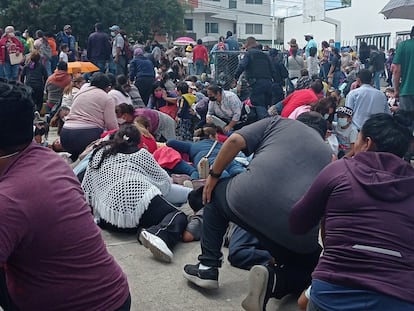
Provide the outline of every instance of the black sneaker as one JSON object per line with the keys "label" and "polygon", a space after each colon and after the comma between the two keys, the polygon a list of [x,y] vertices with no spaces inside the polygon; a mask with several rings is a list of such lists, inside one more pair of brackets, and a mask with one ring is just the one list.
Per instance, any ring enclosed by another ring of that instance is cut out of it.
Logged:
{"label": "black sneaker", "polygon": [[218,268],[211,268],[204,270],[200,270],[199,267],[200,263],[195,265],[184,265],[183,275],[186,279],[200,287],[208,289],[218,289]]}
{"label": "black sneaker", "polygon": [[257,265],[252,267],[249,273],[249,291],[247,297],[243,300],[242,305],[243,309],[249,311],[266,311],[266,305],[269,299],[271,298],[273,289],[276,283],[275,274],[272,268],[273,267]]}

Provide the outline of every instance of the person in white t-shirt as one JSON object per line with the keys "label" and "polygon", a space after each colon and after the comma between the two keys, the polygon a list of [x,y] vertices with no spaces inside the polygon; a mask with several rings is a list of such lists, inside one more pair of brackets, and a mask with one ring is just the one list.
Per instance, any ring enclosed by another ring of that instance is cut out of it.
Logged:
{"label": "person in white t-shirt", "polygon": [[60,51],[61,49],[59,56],[59,62],[63,62],[68,63],[68,58],[69,48],[67,44],[66,43],[62,43],[60,47]]}
{"label": "person in white t-shirt", "polygon": [[333,128],[334,132],[337,137],[339,144],[339,149],[338,158],[346,157],[350,157],[354,155],[354,145],[357,139],[358,134],[358,130],[356,128],[352,123],[352,119],[353,109],[346,107],[338,107],[336,111],[338,117],[337,122],[333,122]]}

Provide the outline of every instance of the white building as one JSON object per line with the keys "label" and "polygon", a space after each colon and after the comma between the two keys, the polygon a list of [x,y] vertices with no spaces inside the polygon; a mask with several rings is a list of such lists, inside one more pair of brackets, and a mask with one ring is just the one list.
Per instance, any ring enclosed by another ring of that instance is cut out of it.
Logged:
{"label": "white building", "polygon": [[[396,46],[399,41],[407,39],[413,25],[414,21],[398,19],[385,19],[383,15],[379,13],[390,0],[352,0],[352,7],[328,10],[326,12],[326,17],[340,21],[341,25],[339,33],[340,35],[340,42],[342,46],[359,46],[360,41],[366,41],[369,45],[373,44],[379,47],[391,48]],[[306,45],[303,34],[307,33],[313,33],[315,40],[320,44],[323,40],[335,39],[335,26],[331,24],[321,21],[317,21],[304,23],[303,15],[285,18],[284,29],[285,47],[288,48],[287,42],[292,38],[296,38],[300,48]]]}
{"label": "white building", "polygon": [[272,34],[271,1],[267,0],[187,0],[184,2],[193,8],[187,10],[184,19],[187,32],[193,34],[197,39],[207,36],[212,37],[217,39],[221,36],[225,36],[227,31],[232,31],[240,41],[250,36],[254,36],[258,41],[271,43]]}

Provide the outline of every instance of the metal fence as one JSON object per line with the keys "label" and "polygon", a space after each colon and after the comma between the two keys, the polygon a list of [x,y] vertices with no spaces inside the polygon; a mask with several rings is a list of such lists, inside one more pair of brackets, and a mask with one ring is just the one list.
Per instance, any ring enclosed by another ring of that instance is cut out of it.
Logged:
{"label": "metal fence", "polygon": [[[210,70],[211,78],[217,83],[223,86],[223,88],[227,90],[234,87],[235,79],[235,72],[239,64],[240,60],[246,52],[244,51],[215,51],[211,53]],[[284,52],[279,52],[281,53],[280,57],[285,61],[286,56]],[[269,53],[266,50],[265,53]]]}

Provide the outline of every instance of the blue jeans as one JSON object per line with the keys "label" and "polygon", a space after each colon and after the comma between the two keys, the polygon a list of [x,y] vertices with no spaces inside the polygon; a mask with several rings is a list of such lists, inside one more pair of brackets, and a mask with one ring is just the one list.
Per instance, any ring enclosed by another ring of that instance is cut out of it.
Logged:
{"label": "blue jeans", "polygon": [[100,72],[105,73],[106,71],[106,61],[104,60],[92,60],[92,64],[93,63],[98,67]]}
{"label": "blue jeans", "polygon": [[379,90],[380,88],[380,77],[382,73],[382,71],[377,71],[375,72],[374,73],[373,80],[375,88]]}
{"label": "blue jeans", "polygon": [[5,78],[4,69],[4,64],[0,64],[0,78],[4,79]]}
{"label": "blue jeans", "polygon": [[196,75],[200,75],[205,72],[205,64],[203,60],[196,60],[195,63],[196,71]]}
{"label": "blue jeans", "polygon": [[16,81],[18,76],[19,64],[12,65],[8,62],[7,62],[3,64],[4,73],[4,77],[9,81]]}
{"label": "blue jeans", "polygon": [[399,311],[414,311],[414,306],[412,303],[377,292],[369,290],[356,288],[351,288],[315,279],[312,281],[311,294],[311,298],[308,305],[308,311],[342,310],[343,311],[357,311],[361,310],[368,311],[384,311],[388,310]]}

